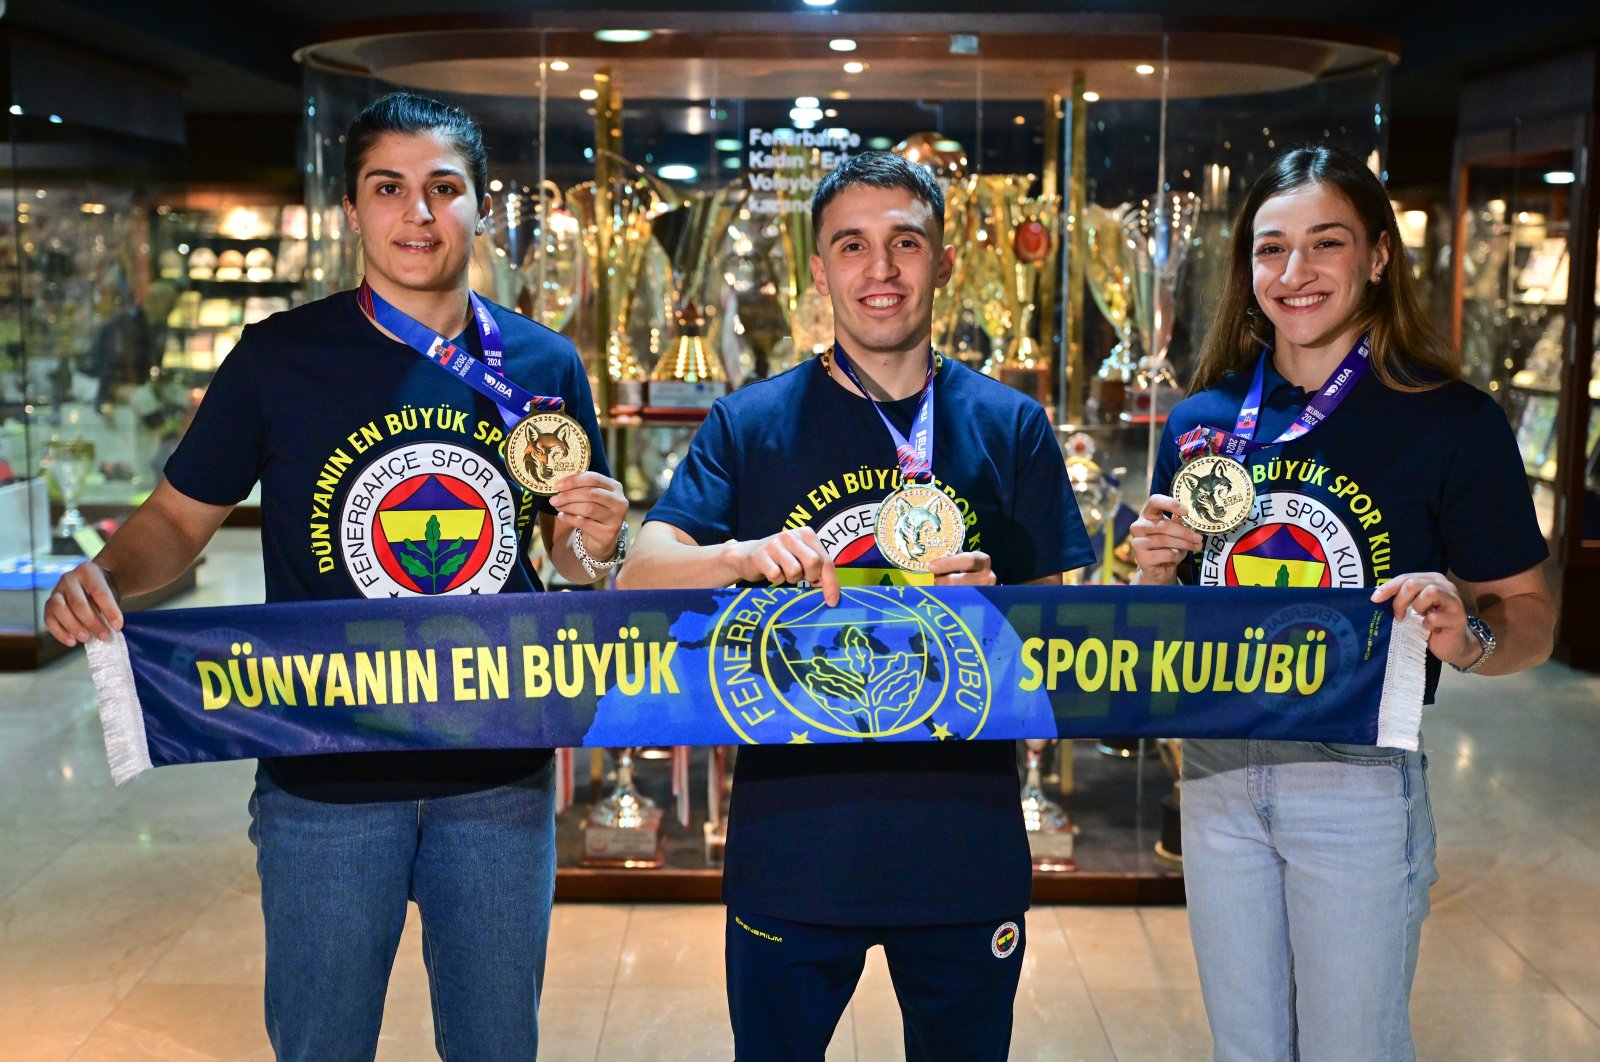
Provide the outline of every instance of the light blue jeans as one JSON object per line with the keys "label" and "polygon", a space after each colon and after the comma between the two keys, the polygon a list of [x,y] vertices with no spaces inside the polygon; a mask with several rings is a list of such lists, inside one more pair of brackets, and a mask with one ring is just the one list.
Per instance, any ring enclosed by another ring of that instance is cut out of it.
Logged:
{"label": "light blue jeans", "polygon": [[1408,1009],[1422,923],[1429,911],[1429,889],[1436,880],[1435,837],[1422,753],[1375,747],[1296,742],[1195,740],[1186,742],[1181,800],[1185,881],[1191,930],[1217,1062],[1389,1062],[1414,1059]]}
{"label": "light blue jeans", "polygon": [[537,1008],[543,976],[555,871],[552,766],[516,784],[455,797],[343,805],[309,800],[286,793],[260,768],[250,806],[266,929],[265,1023],[278,1060],[329,1062],[374,1059],[387,986],[410,900],[417,903],[422,917],[423,955],[430,980],[437,1052],[444,1060],[530,1060],[537,1053]]}

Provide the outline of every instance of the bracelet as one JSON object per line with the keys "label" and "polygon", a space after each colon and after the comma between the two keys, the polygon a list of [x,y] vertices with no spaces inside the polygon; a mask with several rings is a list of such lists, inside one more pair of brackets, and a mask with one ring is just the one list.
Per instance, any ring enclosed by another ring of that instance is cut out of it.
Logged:
{"label": "bracelet", "polygon": [[595,581],[603,574],[618,566],[625,558],[628,546],[628,525],[625,520],[620,526],[612,557],[604,561],[597,560],[589,554],[584,544],[581,529],[575,529],[571,541],[574,554],[582,565],[590,581]]}

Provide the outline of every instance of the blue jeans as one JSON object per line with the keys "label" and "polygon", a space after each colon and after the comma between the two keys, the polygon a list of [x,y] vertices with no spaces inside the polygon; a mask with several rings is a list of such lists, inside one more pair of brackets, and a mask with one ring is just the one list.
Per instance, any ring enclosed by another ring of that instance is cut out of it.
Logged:
{"label": "blue jeans", "polygon": [[1385,1062],[1414,1059],[1408,1009],[1422,923],[1429,911],[1429,887],[1436,881],[1434,825],[1428,798],[1423,753],[1385,748],[1298,742],[1193,740],[1186,742],[1181,800],[1185,881],[1191,931],[1217,1061]]}
{"label": "blue jeans", "polygon": [[259,768],[250,807],[266,929],[265,1011],[268,1035],[279,1060],[372,1060],[376,1051],[387,984],[410,902],[417,902],[422,918],[423,956],[430,980],[437,1051],[443,1060],[529,1060],[537,1052],[537,1008],[543,976],[555,871],[552,765],[518,783],[475,793],[435,799],[352,804],[327,803],[300,798],[281,789]]}

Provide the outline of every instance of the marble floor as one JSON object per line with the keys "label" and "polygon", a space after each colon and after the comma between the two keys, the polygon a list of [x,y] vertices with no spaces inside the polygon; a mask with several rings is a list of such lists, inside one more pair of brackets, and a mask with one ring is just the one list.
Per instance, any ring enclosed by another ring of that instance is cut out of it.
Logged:
{"label": "marble floor", "polygon": [[[245,836],[249,765],[210,765],[154,771],[118,791],[109,784],[86,668],[78,653],[38,673],[0,676],[0,1054],[15,1060],[190,1060],[271,1058],[261,1024],[262,946],[253,850]],[[1524,676],[1490,680],[1451,675],[1427,723],[1442,875],[1425,935],[1412,1012],[1422,1059],[1562,1061],[1600,1059],[1600,680],[1548,665]],[[562,905],[556,909],[542,1022],[546,1058],[556,1060],[731,1059],[722,986],[720,907],[643,905]],[[1208,1059],[1210,1046],[1182,907],[1040,907],[1032,912],[1012,1057],[1043,1060]],[[415,920],[406,932],[389,995],[379,1057],[393,1060],[435,1057]],[[870,964],[829,1052],[829,1060],[903,1058],[893,997],[880,956]],[[260,600],[260,577],[252,532],[223,531],[186,605]]]}

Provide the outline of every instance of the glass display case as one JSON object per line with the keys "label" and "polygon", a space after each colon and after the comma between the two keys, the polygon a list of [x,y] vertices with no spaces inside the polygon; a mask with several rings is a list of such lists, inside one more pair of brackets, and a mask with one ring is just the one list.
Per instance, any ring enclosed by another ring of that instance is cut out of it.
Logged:
{"label": "glass display case", "polygon": [[[125,514],[154,481],[160,431],[162,336],[168,309],[149,269],[153,237],[151,207],[182,185],[183,163],[182,87],[161,77],[106,63],[23,33],[0,33],[0,70],[7,95],[5,174],[0,189],[0,450],[0,666],[33,666],[62,649],[40,630],[45,596],[58,575],[98,547],[100,503],[115,497]],[[179,410],[189,403],[185,393],[170,400]]]}
{"label": "glass display case", "polygon": [[[1105,562],[1088,579],[1119,579],[1114,553],[1145,494],[1156,436],[1186,381],[1225,254],[1230,215],[1256,171],[1283,149],[1313,140],[1337,144],[1383,168],[1392,43],[1282,24],[1258,33],[1188,19],[1180,34],[1154,16],[986,15],[982,34],[953,17],[790,13],[719,15],[712,31],[703,16],[541,14],[536,17],[399,20],[363,24],[304,49],[309,282],[313,296],[354,284],[357,254],[342,212],[342,134],[361,106],[389,89],[408,88],[462,104],[486,126],[494,215],[474,254],[474,288],[571,336],[591,374],[613,464],[639,508],[660,495],[711,400],[733,386],[784,371],[832,343],[829,304],[811,287],[809,194],[823,174],[850,152],[890,148],[930,167],[947,191],[946,235],[958,250],[955,275],[934,306],[937,349],[1037,397],[1052,414],[1080,503]],[[619,773],[614,756],[564,754],[562,895],[714,897],[725,751],[637,750]],[[1074,856],[1039,874],[1041,898],[1170,899],[1181,895],[1173,864],[1156,854],[1176,747],[1104,739],[1037,764],[1038,795],[1062,806],[1079,831]],[[654,799],[664,847],[631,859],[652,869],[583,868],[589,814],[623,815],[618,792]],[[1061,821],[1036,801],[1039,821]]]}
{"label": "glass display case", "polygon": [[1589,619],[1600,578],[1600,333],[1596,332],[1597,201],[1588,161],[1594,146],[1596,59],[1592,50],[1534,66],[1506,72],[1470,84],[1463,90],[1456,188],[1458,211],[1454,261],[1452,329],[1462,349],[1467,378],[1499,399],[1514,429],[1541,528],[1551,548],[1550,569],[1560,608],[1556,656],[1587,669],[1600,669],[1600,638]]}

